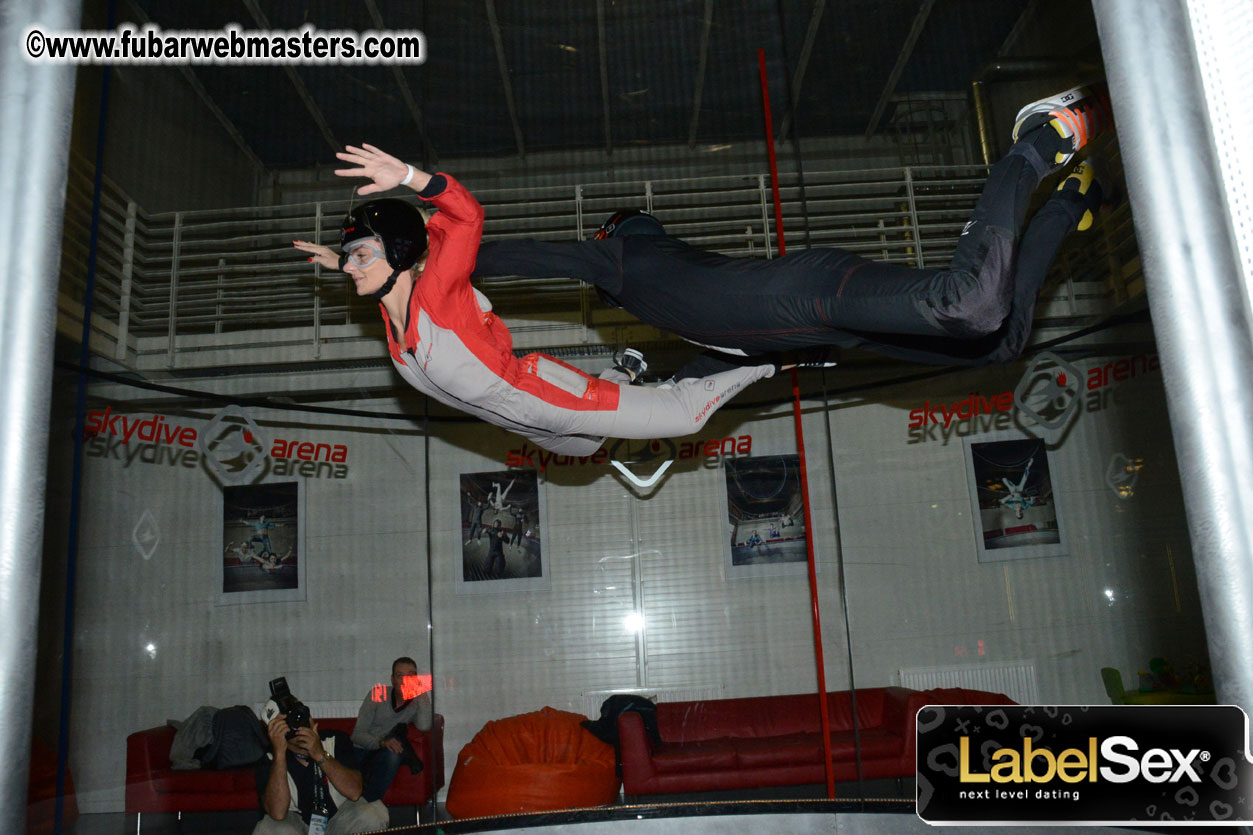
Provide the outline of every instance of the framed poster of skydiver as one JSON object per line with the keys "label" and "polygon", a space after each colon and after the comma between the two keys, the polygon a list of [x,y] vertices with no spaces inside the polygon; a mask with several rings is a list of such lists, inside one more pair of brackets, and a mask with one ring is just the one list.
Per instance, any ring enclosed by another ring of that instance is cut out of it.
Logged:
{"label": "framed poster of skydiver", "polygon": [[458,534],[460,565],[456,575],[457,594],[475,594],[549,587],[549,578],[543,552],[544,503],[537,472],[533,470],[508,470],[496,472],[460,474],[459,481],[461,511]]}
{"label": "framed poster of skydiver", "polygon": [[222,535],[216,561],[216,596],[218,604],[293,601],[305,601],[305,562],[302,514],[303,490],[300,482],[293,481],[222,487]]}
{"label": "framed poster of skydiver", "polygon": [[1046,445],[1043,440],[1011,432],[965,437],[964,442],[965,460],[971,499],[978,557],[980,562],[993,562],[1017,559],[1063,555],[1068,553],[1064,527],[1058,505],[1058,495]]}
{"label": "framed poster of skydiver", "polygon": [[727,560],[728,576],[738,577],[807,573],[806,517],[797,454],[787,454],[725,459],[723,467],[726,484],[728,549]]}

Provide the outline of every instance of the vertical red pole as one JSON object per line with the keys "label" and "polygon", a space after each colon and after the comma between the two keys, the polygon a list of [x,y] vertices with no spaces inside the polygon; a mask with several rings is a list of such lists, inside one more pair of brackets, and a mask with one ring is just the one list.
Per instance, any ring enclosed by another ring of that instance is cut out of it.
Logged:
{"label": "vertical red pole", "polygon": [[[824,756],[827,796],[833,800],[835,796],[828,701],[825,680],[825,669],[813,542],[813,519],[810,502],[797,368],[791,368],[794,420],[797,443],[805,524],[809,584],[812,610],[816,667]],[[758,55],[775,218],[779,255],[785,255],[784,235],[772,123],[764,50],[758,49]]]}

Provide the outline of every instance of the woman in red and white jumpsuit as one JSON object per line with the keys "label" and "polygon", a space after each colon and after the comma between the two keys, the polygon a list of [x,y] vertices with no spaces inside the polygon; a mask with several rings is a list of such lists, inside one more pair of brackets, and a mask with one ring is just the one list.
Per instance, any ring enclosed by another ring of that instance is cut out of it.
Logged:
{"label": "woman in red and white jumpsuit", "polygon": [[[338,176],[370,178],[373,182],[358,189],[363,196],[404,185],[440,210],[426,226],[428,245],[427,256],[411,269],[398,273],[381,257],[362,265],[349,257],[343,266],[361,296],[384,292],[379,302],[393,362],[406,382],[429,397],[521,435],[542,448],[568,455],[591,455],[607,437],[641,439],[680,437],[699,431],[713,413],[747,385],[776,373],[775,364],[743,366],[708,376],[650,387],[630,386],[630,374],[611,368],[598,378],[539,352],[516,358],[507,326],[492,312],[490,301],[469,283],[481,237],[484,210],[471,194],[450,175],[425,173],[372,146],[366,145],[338,153],[336,157],[357,167],[335,170]],[[342,261],[329,247],[297,240],[293,244],[325,268],[339,269]]]}

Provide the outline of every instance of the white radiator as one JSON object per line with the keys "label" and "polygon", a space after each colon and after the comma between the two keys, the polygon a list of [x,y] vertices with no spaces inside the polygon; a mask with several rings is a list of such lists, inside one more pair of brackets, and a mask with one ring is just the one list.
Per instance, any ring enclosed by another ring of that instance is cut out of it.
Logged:
{"label": "white radiator", "polygon": [[1038,694],[1035,676],[1034,661],[1021,660],[998,663],[975,663],[949,666],[921,667],[900,670],[900,682],[903,687],[920,690],[936,688],[956,687],[1000,693],[1023,705],[1038,704]]}
{"label": "white radiator", "polygon": [[724,689],[722,684],[691,687],[667,688],[625,688],[585,691],[581,695],[582,713],[595,720],[600,717],[602,703],[611,696],[624,694],[637,695],[652,699],[659,703],[668,702],[696,701],[722,698]]}

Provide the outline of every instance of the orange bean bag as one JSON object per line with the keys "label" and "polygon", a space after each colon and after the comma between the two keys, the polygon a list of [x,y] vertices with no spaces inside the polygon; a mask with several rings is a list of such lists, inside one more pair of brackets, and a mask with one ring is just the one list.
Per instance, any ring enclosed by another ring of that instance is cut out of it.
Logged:
{"label": "orange bean bag", "polygon": [[538,711],[488,722],[460,752],[449,786],[445,805],[448,813],[457,818],[564,809],[610,804],[616,801],[619,789],[614,750],[582,727],[585,716],[545,707]]}

